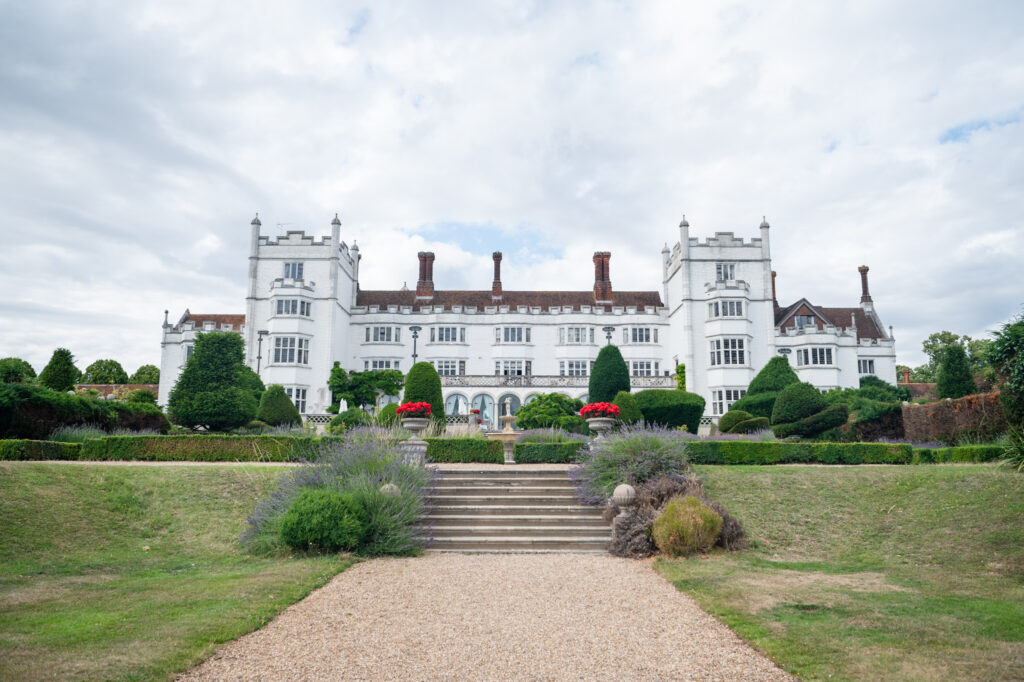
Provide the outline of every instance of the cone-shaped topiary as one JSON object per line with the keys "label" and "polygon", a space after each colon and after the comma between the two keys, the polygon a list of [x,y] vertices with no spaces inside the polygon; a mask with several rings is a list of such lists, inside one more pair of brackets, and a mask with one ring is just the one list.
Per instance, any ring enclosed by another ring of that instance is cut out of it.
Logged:
{"label": "cone-shaped topiary", "polygon": [[730,409],[727,413],[720,418],[718,425],[719,430],[723,433],[729,433],[737,423],[754,418],[750,413],[740,410]]}
{"label": "cone-shaped topiary", "polygon": [[204,332],[197,335],[194,351],[168,397],[168,408],[174,421],[188,427],[202,426],[209,430],[225,430],[243,425],[255,418],[258,410],[258,402],[253,391],[246,383],[252,371],[244,365],[242,337],[235,332]]}
{"label": "cone-shaped topiary", "polygon": [[635,424],[643,419],[643,415],[637,404],[635,397],[631,393],[624,391],[619,391],[616,395],[613,404],[620,408],[619,420],[623,423],[628,424]]}
{"label": "cone-shaped topiary", "polygon": [[761,369],[748,386],[747,395],[754,395],[762,393],[782,391],[786,386],[799,382],[798,377],[786,358],[782,356],[775,356]]}
{"label": "cone-shaped topiary", "polygon": [[58,348],[54,352],[49,362],[39,375],[39,381],[41,385],[56,391],[64,392],[73,390],[75,383],[79,380],[81,373],[74,365],[74,360],[70,350],[63,348]]}
{"label": "cone-shaped topiary", "polygon": [[442,423],[445,419],[444,407],[440,377],[432,364],[424,361],[413,365],[405,381],[405,388],[402,402],[426,402],[431,404],[431,418]]}
{"label": "cone-shaped topiary", "polygon": [[588,402],[592,403],[601,402],[612,402],[619,391],[630,392],[630,383],[628,369],[617,346],[611,345],[605,345],[600,351],[595,361],[589,382],[588,397]]}
{"label": "cone-shaped topiary", "polygon": [[723,524],[722,516],[709,506],[695,497],[687,496],[672,500],[652,525],[652,536],[661,551],[671,556],[687,555],[696,552],[707,552],[715,543]]}
{"label": "cone-shaped topiary", "polygon": [[811,384],[804,381],[789,385],[781,391],[774,405],[771,420],[772,424],[780,424],[796,422],[819,412],[825,408],[825,403],[820,391]]}
{"label": "cone-shaped topiary", "polygon": [[286,393],[282,386],[274,384],[268,387],[263,393],[260,400],[257,419],[273,426],[288,424],[301,424],[301,417],[298,410]]}
{"label": "cone-shaped topiary", "polygon": [[937,378],[937,394],[939,399],[948,398],[954,399],[973,394],[977,392],[977,388],[972,376],[964,347],[958,344],[952,344],[944,351]]}

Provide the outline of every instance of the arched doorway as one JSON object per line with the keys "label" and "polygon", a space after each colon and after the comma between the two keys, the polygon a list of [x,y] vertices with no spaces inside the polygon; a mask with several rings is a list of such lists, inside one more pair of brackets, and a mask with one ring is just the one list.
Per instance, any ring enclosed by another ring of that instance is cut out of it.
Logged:
{"label": "arched doorway", "polygon": [[495,429],[497,424],[495,417],[495,404],[494,400],[490,395],[484,394],[479,394],[473,398],[471,403],[472,409],[481,411],[477,416],[481,418],[490,429]]}
{"label": "arched doorway", "polygon": [[445,402],[445,412],[447,417],[456,416],[460,416],[465,417],[468,413],[468,407],[469,403],[467,398],[460,394],[450,394]]}

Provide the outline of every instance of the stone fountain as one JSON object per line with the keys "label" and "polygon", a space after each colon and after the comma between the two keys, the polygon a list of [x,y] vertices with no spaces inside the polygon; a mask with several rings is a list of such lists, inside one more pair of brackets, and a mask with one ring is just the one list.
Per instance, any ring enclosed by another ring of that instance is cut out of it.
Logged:
{"label": "stone fountain", "polygon": [[507,397],[504,403],[506,414],[498,418],[504,425],[504,430],[497,432],[491,432],[486,434],[489,439],[501,441],[503,446],[505,464],[515,464],[514,457],[514,444],[519,435],[512,426],[516,418],[511,412],[511,400]]}

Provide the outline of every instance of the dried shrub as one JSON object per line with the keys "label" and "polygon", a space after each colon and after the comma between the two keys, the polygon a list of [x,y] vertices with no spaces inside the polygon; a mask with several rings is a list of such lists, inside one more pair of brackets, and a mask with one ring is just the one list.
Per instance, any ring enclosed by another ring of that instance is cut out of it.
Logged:
{"label": "dried shrub", "polygon": [[908,441],[939,441],[953,445],[962,433],[974,433],[986,440],[1006,431],[1008,426],[1000,400],[999,392],[992,393],[971,395],[955,400],[943,400],[923,405],[906,405],[902,407],[902,414],[905,436]]}
{"label": "dried shrub", "polygon": [[697,478],[682,476],[663,476],[648,481],[637,488],[637,506],[657,511],[661,511],[672,498],[690,496],[701,498],[705,497],[705,492],[702,484]]}
{"label": "dried shrub", "polygon": [[698,552],[706,552],[714,545],[723,525],[723,519],[714,509],[695,497],[689,496],[673,499],[666,507],[663,513],[654,520],[651,529],[651,534],[659,550],[671,556],[683,556]]}
{"label": "dried shrub", "polygon": [[615,556],[627,558],[644,558],[652,556],[658,551],[651,534],[651,529],[657,514],[654,510],[642,508],[633,508],[619,521],[612,539],[608,546],[608,551]]}
{"label": "dried shrub", "polygon": [[722,520],[722,525],[719,533],[716,539],[715,545],[731,551],[743,548],[746,544],[745,532],[740,521],[731,516],[720,503],[705,497],[701,500],[721,516]]}

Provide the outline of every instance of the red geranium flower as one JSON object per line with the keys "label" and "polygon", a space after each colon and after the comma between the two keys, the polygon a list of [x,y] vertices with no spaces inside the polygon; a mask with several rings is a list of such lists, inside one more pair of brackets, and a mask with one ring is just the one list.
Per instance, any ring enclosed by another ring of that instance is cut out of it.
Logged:
{"label": "red geranium flower", "polygon": [[584,406],[580,411],[580,415],[585,418],[602,417],[606,417],[615,418],[619,417],[620,411],[619,407],[611,403],[605,402],[591,403]]}
{"label": "red geranium flower", "polygon": [[396,413],[403,416],[413,418],[423,418],[431,416],[431,407],[430,403],[424,402],[410,402],[403,403],[396,409]]}

